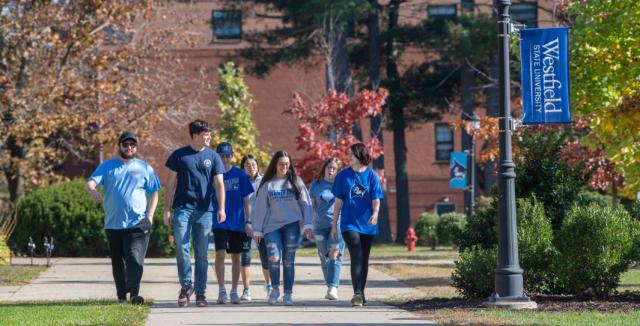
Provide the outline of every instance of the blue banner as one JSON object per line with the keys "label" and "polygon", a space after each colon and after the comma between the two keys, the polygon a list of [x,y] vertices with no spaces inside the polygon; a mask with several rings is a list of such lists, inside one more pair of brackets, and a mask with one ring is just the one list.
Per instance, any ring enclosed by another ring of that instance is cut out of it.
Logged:
{"label": "blue banner", "polygon": [[450,187],[457,189],[463,189],[467,187],[467,154],[463,152],[451,152],[450,163]]}
{"label": "blue banner", "polygon": [[522,90],[523,124],[529,125],[538,124],[571,123],[570,104],[568,41],[568,28],[535,28],[533,29],[524,29],[520,31],[521,41],[521,68]]}

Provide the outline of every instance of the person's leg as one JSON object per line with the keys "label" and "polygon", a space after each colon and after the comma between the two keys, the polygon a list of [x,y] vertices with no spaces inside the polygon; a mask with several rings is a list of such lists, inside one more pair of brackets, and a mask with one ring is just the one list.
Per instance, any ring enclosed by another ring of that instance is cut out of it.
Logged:
{"label": "person's leg", "polygon": [[127,292],[126,287],[124,255],[122,230],[110,230],[105,230],[107,236],[112,267],[112,272],[116,288],[118,301],[126,301],[126,294]]}
{"label": "person's leg", "polygon": [[213,229],[213,233],[215,248],[215,256],[214,267],[217,279],[219,289],[219,293],[226,293],[225,282],[225,261],[226,251],[228,247],[228,241],[227,234],[226,230],[222,229]]}
{"label": "person's leg", "polygon": [[[243,243],[243,250],[241,254],[241,274],[244,288],[243,293],[243,300],[247,300],[248,295],[249,296],[248,292],[250,287],[250,277],[251,255],[251,250],[252,238],[248,236],[245,236],[245,240]],[[247,297],[244,296],[246,291]]]}
{"label": "person's leg", "polygon": [[236,292],[237,294],[237,289],[240,277],[241,261],[241,253],[233,253],[231,254],[232,266],[232,292]]}
{"label": "person's leg", "polygon": [[342,233],[343,238],[349,251],[350,257],[352,285],[353,285],[354,294],[361,294],[362,261],[363,260],[360,239],[360,234],[356,231],[347,231]]}
{"label": "person's leg", "polygon": [[197,212],[194,215],[192,231],[193,232],[193,236],[195,259],[195,292],[197,296],[200,295],[204,296],[206,290],[207,282],[208,259],[207,254],[212,224],[212,212]]}
{"label": "person's leg", "polygon": [[327,233],[330,238],[330,229],[314,229],[314,237],[318,255],[320,260],[322,270],[324,279],[327,286],[329,286],[329,281],[327,269],[328,264],[329,238],[327,237]]}
{"label": "person's leg", "polygon": [[363,258],[362,265],[361,291],[363,296],[363,300],[366,302],[364,294],[368,275],[369,263],[369,258],[373,242],[374,236],[375,235],[360,234],[362,249]]}
{"label": "person's leg", "polygon": [[[335,288],[339,287],[341,266],[343,262],[343,256],[345,244],[342,238],[342,234],[338,232],[338,239],[334,240],[330,238],[328,245],[328,263],[327,269],[328,285]],[[329,232],[329,238],[330,236],[330,230]]]}
{"label": "person's leg", "polygon": [[[151,224],[147,218],[143,218],[141,222],[132,229],[125,233],[124,243],[125,251],[125,258],[127,278],[126,279],[127,287],[133,302],[133,298],[139,295],[140,284],[143,272],[144,259],[147,251],[151,230]],[[135,302],[139,304],[143,302]]]}
{"label": "person's leg", "polygon": [[173,227],[173,231],[176,248],[176,258],[179,281],[182,287],[188,288],[192,288],[193,286],[191,267],[190,247],[191,239],[191,216],[194,211],[186,208],[180,208],[175,210],[174,209]]}
{"label": "person's leg", "polygon": [[283,248],[282,252],[283,266],[284,292],[285,296],[292,294],[292,290],[295,278],[295,256],[299,241],[300,235],[300,226],[298,222],[294,222],[283,227]]}
{"label": "person's leg", "polygon": [[280,284],[280,268],[281,256],[283,244],[282,235],[282,228],[265,234],[265,238],[261,241],[266,241],[266,246],[268,254],[268,258],[269,270],[272,288],[269,298],[269,304],[275,304],[280,296],[280,292],[279,288]]}
{"label": "person's leg", "polygon": [[260,258],[262,271],[263,273],[263,277],[265,281],[266,284],[270,285],[272,283],[270,282],[269,263],[268,254],[266,246],[266,241],[263,239],[258,245],[258,249]]}

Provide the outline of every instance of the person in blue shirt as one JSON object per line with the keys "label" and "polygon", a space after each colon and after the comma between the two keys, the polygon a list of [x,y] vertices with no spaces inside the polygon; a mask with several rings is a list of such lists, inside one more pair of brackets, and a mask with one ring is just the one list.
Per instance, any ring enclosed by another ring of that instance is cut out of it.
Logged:
{"label": "person in blue shirt", "polygon": [[136,158],[137,153],[138,139],[133,132],[123,132],[119,138],[119,157],[113,158],[100,164],[86,183],[86,188],[93,200],[97,203],[103,202],[102,195],[97,191],[96,186],[104,186],[104,202],[105,218],[104,225],[109,245],[113,274],[119,303],[127,303],[126,293],[130,294],[131,304],[144,304],[144,298],[139,295],[140,283],[143,272],[144,259],[146,254],[154,215],[158,200],[158,191],[160,187],[160,183],[152,167],[144,161]]}
{"label": "person in blue shirt", "polygon": [[[251,208],[250,195],[254,192],[253,187],[246,173],[241,169],[232,165],[233,153],[232,146],[224,141],[217,146],[216,151],[221,157],[225,171],[223,175],[226,194],[226,220],[221,223],[213,220],[213,230],[216,254],[215,259],[215,267],[219,288],[217,304],[224,304],[229,301],[224,283],[225,269],[225,252],[231,254],[232,266],[232,276],[231,303],[239,304],[241,300],[237,290],[240,274],[242,253],[251,250],[251,230],[247,223],[246,217],[251,215]],[[217,211],[219,206],[216,201],[213,208]]]}
{"label": "person in blue shirt", "polygon": [[[366,301],[364,293],[368,274],[368,262],[373,240],[378,231],[378,214],[383,193],[378,175],[367,165],[371,162],[371,158],[363,142],[351,145],[348,154],[350,167],[343,170],[337,175],[332,190],[336,198],[334,208],[331,234],[334,240],[338,239],[339,229],[350,253],[351,265],[351,275],[354,295],[351,301],[353,306],[362,306]],[[340,218],[340,227],[337,226],[339,216]]]}
{"label": "person in blue shirt", "polygon": [[333,157],[329,157],[323,164],[316,178],[309,186],[309,190],[315,212],[313,223],[314,236],[319,257],[327,290],[325,298],[329,300],[338,300],[338,288],[340,280],[340,272],[343,260],[342,253],[344,252],[345,244],[339,231],[338,234],[338,239],[334,240],[331,236],[331,227],[333,218],[335,199],[332,190],[335,178],[340,168],[341,164],[340,159]]}
{"label": "person in blue shirt", "polygon": [[[164,222],[167,226],[172,225],[176,251],[178,274],[181,287],[178,298],[178,307],[187,307],[194,290],[196,295],[196,307],[202,307],[208,306],[205,295],[207,280],[208,259],[207,252],[213,219],[213,196],[217,198],[219,205],[216,216],[217,222],[222,223],[226,220],[225,209],[225,193],[223,179],[224,168],[219,155],[209,148],[212,128],[206,121],[196,120],[189,124],[189,131],[191,140],[189,145],[175,150],[166,161],[165,166],[170,170],[165,194],[164,213]],[[195,255],[195,282],[192,281],[192,276],[190,248],[192,237]]]}

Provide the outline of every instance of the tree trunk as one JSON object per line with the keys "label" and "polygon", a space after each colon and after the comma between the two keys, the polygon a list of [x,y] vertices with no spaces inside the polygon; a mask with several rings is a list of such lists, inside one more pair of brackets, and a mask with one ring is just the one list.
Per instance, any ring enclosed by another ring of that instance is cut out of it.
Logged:
{"label": "tree trunk", "polygon": [[[9,163],[4,171],[8,186],[10,198],[10,201],[14,203],[24,195],[24,180],[21,174],[20,168],[18,164],[14,163]],[[12,159],[16,159],[19,161],[25,159],[25,150],[23,146],[20,145],[19,146],[14,137],[9,137],[7,141],[7,148],[9,152]]]}
{"label": "tree trunk", "polygon": [[[379,12],[380,8],[376,0],[368,0],[373,9],[369,12],[367,25],[368,29],[369,70],[368,68],[369,78],[369,89],[374,90],[380,86],[380,70],[381,66],[380,57],[380,42],[379,19]],[[379,215],[379,235],[375,240],[380,243],[388,243],[392,242],[391,232],[388,214],[388,201],[384,199],[381,203]],[[371,132],[371,138],[377,138],[380,144],[384,147],[384,143],[382,123],[382,117],[384,112],[380,115],[370,118]],[[373,168],[384,170],[384,154],[378,157],[373,163]]]}
{"label": "tree trunk", "polygon": [[[391,111],[394,142],[394,159],[396,179],[397,224],[396,243],[403,243],[406,231],[410,225],[410,212],[409,189],[407,169],[407,150],[405,136],[406,123],[404,113],[405,102],[400,89],[395,86],[395,99],[389,101],[389,107]],[[398,69],[395,56],[394,55],[394,38],[389,38],[387,45],[387,77],[391,85],[398,83],[399,77]],[[398,15],[400,0],[392,0],[389,6],[388,32],[398,27]]]}

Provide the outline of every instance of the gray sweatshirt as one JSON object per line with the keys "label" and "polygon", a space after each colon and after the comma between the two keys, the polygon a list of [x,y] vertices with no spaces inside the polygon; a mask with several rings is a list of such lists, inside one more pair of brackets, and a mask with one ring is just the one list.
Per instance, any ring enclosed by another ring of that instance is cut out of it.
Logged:
{"label": "gray sweatshirt", "polygon": [[309,193],[302,180],[298,177],[297,181],[300,191],[300,198],[296,200],[293,187],[286,178],[274,178],[259,188],[256,197],[256,208],[253,223],[254,236],[264,236],[264,234],[277,230],[283,226],[297,221],[304,220],[304,229],[312,229],[313,214],[313,210]]}
{"label": "gray sweatshirt", "polygon": [[263,176],[262,175],[258,173],[258,174],[255,179],[251,182],[254,190],[255,191],[248,196],[250,196],[251,210],[251,215],[249,220],[252,221],[254,220],[256,204],[256,193],[257,191]]}

